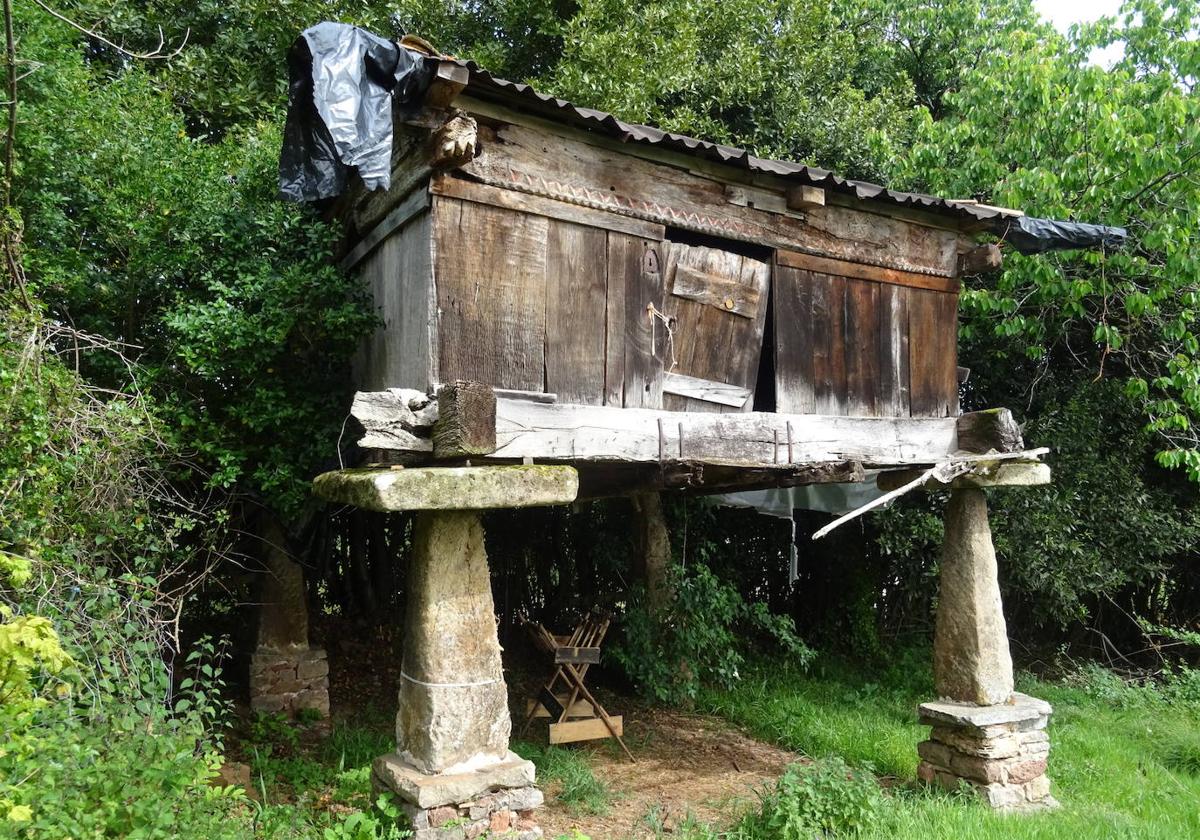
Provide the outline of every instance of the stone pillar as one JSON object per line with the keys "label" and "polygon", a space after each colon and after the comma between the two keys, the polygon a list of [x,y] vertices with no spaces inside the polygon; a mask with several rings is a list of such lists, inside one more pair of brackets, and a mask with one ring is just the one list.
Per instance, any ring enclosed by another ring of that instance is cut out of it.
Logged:
{"label": "stone pillar", "polygon": [[395,792],[414,826],[416,840],[470,840],[483,835],[531,840],[541,837],[532,810],[542,804],[542,794],[534,785],[534,766],[507,750],[511,728],[482,525],[477,511],[418,511],[415,521],[412,557],[407,579],[406,629],[396,730],[397,751],[377,759],[372,770],[376,787]]}
{"label": "stone pillar", "polygon": [[922,704],[919,710],[921,724],[932,727],[930,739],[918,744],[920,779],[956,790],[965,780],[994,808],[1009,810],[1044,808],[1058,804],[1049,794],[1049,781],[1045,775],[1049,741],[1045,731],[1052,709],[1046,702],[1013,692],[1013,670],[999,588],[996,558],[987,517],[987,500],[983,490],[969,483],[955,483],[945,514],[945,532],[934,643],[934,682],[941,701]]}
{"label": "stone pillar", "polygon": [[292,715],[304,709],[316,710],[324,719],[329,717],[328,664],[324,650],[310,647],[308,640],[308,619],[303,570],[287,550],[287,536],[283,527],[272,515],[263,513],[259,531],[265,568],[259,587],[259,615],[256,650],[251,657],[249,677],[251,708],[256,711]]}
{"label": "stone pillar", "polygon": [[933,663],[935,688],[939,696],[984,705],[1007,703],[1013,692],[1013,670],[998,580],[997,564],[989,527],[985,491],[974,488],[953,489],[945,513],[945,533],[939,585],[939,605],[936,620]]}

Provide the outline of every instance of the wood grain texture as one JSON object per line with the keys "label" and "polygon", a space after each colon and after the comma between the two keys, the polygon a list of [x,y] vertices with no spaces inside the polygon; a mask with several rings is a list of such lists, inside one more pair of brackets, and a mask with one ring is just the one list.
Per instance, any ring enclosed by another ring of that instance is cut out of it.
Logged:
{"label": "wood grain texture", "polygon": [[390,235],[360,263],[360,275],[365,286],[369,289],[381,322],[374,333],[363,342],[353,364],[355,383],[363,390],[380,390],[392,387],[405,387],[425,391],[436,379],[436,362],[431,351],[436,334],[436,318],[433,299],[432,226],[431,215],[427,212],[410,220],[406,226]]}
{"label": "wood grain texture", "polygon": [[462,199],[556,219],[624,233],[648,239],[662,240],[665,231],[662,225],[552,199],[461,179],[446,173],[440,173],[432,178],[430,188],[433,194]]}
{"label": "wood grain texture", "polygon": [[664,377],[663,388],[664,393],[725,405],[741,410],[752,395],[751,391],[741,386],[700,379],[667,371]]}
{"label": "wood grain texture", "polygon": [[[767,307],[757,306],[752,319],[691,299],[670,295],[666,302],[666,314],[674,320],[673,340],[676,365],[670,368],[670,372],[705,380],[730,384],[746,389],[751,395],[740,408],[676,395],[664,397],[663,406],[671,410],[722,412],[752,410]],[[691,277],[720,278],[720,282],[730,288],[744,288],[743,299],[767,297],[771,269],[767,263],[720,249],[671,243],[668,247],[667,275],[672,286],[681,272]]]}
{"label": "wood grain texture", "polygon": [[729,312],[752,320],[757,316],[762,292],[756,285],[746,285],[740,278],[708,273],[687,265],[679,265],[676,269],[671,290],[672,295],[689,299],[715,308],[723,312]]}
{"label": "wood grain texture", "polygon": [[791,267],[875,282],[955,293],[959,291],[959,282],[955,279],[859,263],[847,260],[824,257],[780,249],[777,254],[777,262]]}
{"label": "wood grain texture", "polygon": [[847,384],[845,330],[845,278],[805,271],[804,275],[812,287],[812,370],[814,397],[814,411],[819,414],[847,415]]}
{"label": "wood grain texture", "polygon": [[547,218],[439,196],[434,203],[435,255],[438,314],[440,373],[445,380],[463,379],[506,388],[543,391],[546,327],[546,250],[548,223]]}
{"label": "wood grain texture", "polygon": [[951,230],[940,230],[881,215],[838,206],[813,207],[804,219],[731,203],[726,193],[726,184],[677,167],[656,163],[586,142],[564,129],[548,130],[519,125],[501,125],[494,140],[483,144],[479,155],[462,170],[485,183],[690,230],[774,247],[812,250],[834,258],[877,263],[902,270],[916,268],[951,278],[957,269],[957,234]]}
{"label": "wood grain texture", "polygon": [[814,369],[812,290],[813,286],[809,272],[782,265],[777,262],[774,269],[773,299],[776,406],[779,412],[803,414],[814,413],[816,409]]}
{"label": "wood grain texture", "polygon": [[[662,380],[665,364],[669,365],[666,327],[651,318],[648,309],[651,305],[660,312],[664,306],[662,244],[611,232],[608,237],[608,260],[610,328],[609,333],[610,342],[620,341],[622,345],[620,383],[622,399],[620,404],[629,407],[659,408],[662,404]],[[615,399],[616,366],[616,347],[611,345],[606,355],[612,365],[606,372],[606,388],[610,401]],[[612,310],[623,295],[623,335],[612,329],[621,318]]]}
{"label": "wood grain texture", "polygon": [[[492,458],[517,459],[528,457],[541,461],[659,463],[661,446],[664,460],[769,467],[787,463],[786,453],[777,461],[776,441],[786,441],[789,424],[793,434],[793,463],[804,464],[853,461],[868,465],[930,464],[945,460],[956,448],[956,435],[954,418],[877,418],[766,413],[760,412],[720,414],[674,412],[659,410],[549,404],[500,399],[497,406],[497,449]],[[684,445],[679,446],[681,425]]]}
{"label": "wood grain texture", "polygon": [[845,278],[844,338],[846,373],[846,393],[844,405],[847,414],[857,416],[877,416],[882,398],[880,391],[880,378],[879,337],[882,327],[879,312],[879,285],[868,281]]}
{"label": "wood grain texture", "polygon": [[605,391],[606,347],[607,234],[600,229],[552,219],[548,224],[546,258],[546,331],[545,372],[546,390],[558,394],[561,401],[584,404],[604,404]]}
{"label": "wood grain texture", "polygon": [[911,415],[909,395],[910,384],[909,373],[909,323],[907,310],[908,288],[892,285],[881,285],[879,289],[879,328],[878,337],[879,375],[879,391],[878,414],[882,416],[905,417]]}
{"label": "wood grain texture", "polygon": [[913,417],[946,417],[958,414],[957,351],[957,296],[928,291],[912,289],[909,294],[908,307],[910,342],[910,408]]}

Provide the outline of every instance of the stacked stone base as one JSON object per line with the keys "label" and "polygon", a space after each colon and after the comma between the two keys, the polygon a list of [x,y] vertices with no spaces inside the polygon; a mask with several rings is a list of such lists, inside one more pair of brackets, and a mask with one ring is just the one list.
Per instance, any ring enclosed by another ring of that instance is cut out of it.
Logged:
{"label": "stacked stone base", "polygon": [[426,775],[394,753],[377,758],[372,769],[372,782],[376,792],[391,792],[405,814],[413,832],[412,840],[475,840],[479,838],[502,838],[509,840],[541,840],[543,833],[536,823],[535,810],[543,804],[543,794],[534,784],[534,765],[510,753],[504,760],[471,770]]}
{"label": "stacked stone base", "polygon": [[329,717],[329,670],[325,650],[317,648],[293,648],[282,650],[260,649],[252,655],[249,676],[251,707],[254,711],[292,715],[303,709],[317,710],[325,719]]}
{"label": "stacked stone base", "polygon": [[1050,782],[1045,774],[1050,745],[1046,729],[1052,709],[1045,701],[1016,693],[1010,703],[986,706],[949,702],[925,703],[919,709],[921,724],[932,727],[930,738],[917,746],[921,761],[918,768],[919,779],[953,790],[959,789],[965,781],[993,808],[1009,811],[1032,810],[1056,807],[1058,803],[1050,795]]}

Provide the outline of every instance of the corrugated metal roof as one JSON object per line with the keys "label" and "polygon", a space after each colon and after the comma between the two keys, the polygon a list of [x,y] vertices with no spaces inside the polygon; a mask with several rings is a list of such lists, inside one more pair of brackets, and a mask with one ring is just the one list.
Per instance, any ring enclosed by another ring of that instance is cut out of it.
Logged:
{"label": "corrugated metal roof", "polygon": [[519,109],[525,109],[566,124],[576,125],[624,141],[664,147],[752,172],[770,175],[855,196],[862,200],[878,200],[974,221],[982,221],[1019,216],[1021,212],[975,204],[968,204],[925,194],[896,191],[868,182],[843,178],[826,170],[793,162],[759,158],[742,149],[718,144],[640,124],[625,122],[608,113],[574,105],[568,101],[540,93],[530,86],[496,77],[473,61],[450,60],[469,71],[468,92],[483,98],[501,101]]}

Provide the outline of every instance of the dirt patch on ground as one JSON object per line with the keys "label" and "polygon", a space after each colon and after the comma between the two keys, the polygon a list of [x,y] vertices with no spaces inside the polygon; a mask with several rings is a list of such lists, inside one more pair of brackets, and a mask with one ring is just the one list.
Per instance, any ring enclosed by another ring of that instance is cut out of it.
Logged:
{"label": "dirt patch on ground", "polygon": [[[656,821],[668,834],[691,814],[701,822],[725,826],[758,801],[754,791],[779,776],[788,764],[801,760],[798,755],[752,739],[717,718],[659,709],[624,709],[625,740],[638,761],[630,763],[614,742],[597,741],[571,747],[585,757],[597,778],[614,792],[613,800],[605,815],[579,814],[556,800],[557,784],[546,785],[546,805],[536,815],[546,837],[553,839],[577,829],[594,840],[617,840],[654,838]],[[616,714],[617,703],[608,708]]]}

